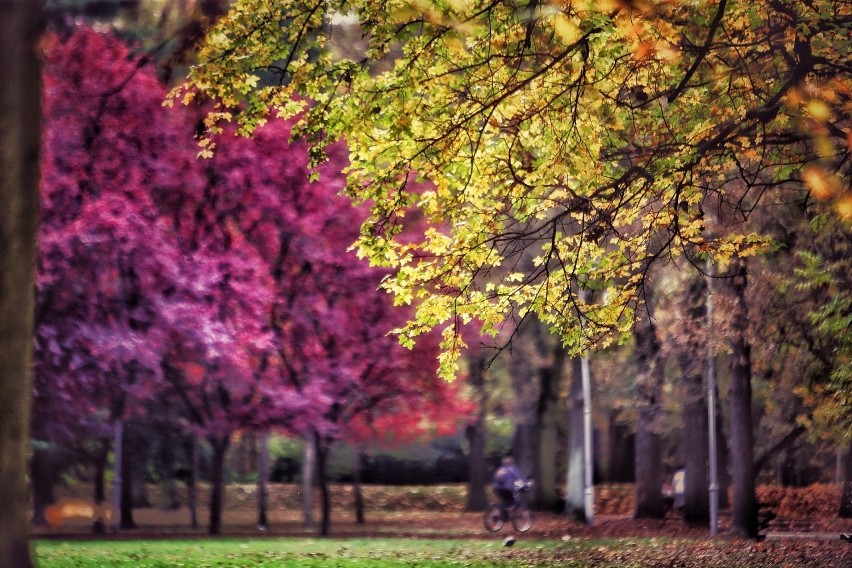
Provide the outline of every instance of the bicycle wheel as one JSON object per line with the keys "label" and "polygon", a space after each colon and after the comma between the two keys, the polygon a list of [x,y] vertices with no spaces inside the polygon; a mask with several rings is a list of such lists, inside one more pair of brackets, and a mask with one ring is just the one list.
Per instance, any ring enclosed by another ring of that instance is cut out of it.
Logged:
{"label": "bicycle wheel", "polygon": [[533,525],[533,516],[529,509],[524,505],[520,505],[514,509],[511,516],[512,525],[517,531],[522,532],[528,531]]}
{"label": "bicycle wheel", "polygon": [[485,511],[483,519],[485,528],[491,532],[497,532],[504,526],[504,522],[500,508],[497,504],[491,504]]}

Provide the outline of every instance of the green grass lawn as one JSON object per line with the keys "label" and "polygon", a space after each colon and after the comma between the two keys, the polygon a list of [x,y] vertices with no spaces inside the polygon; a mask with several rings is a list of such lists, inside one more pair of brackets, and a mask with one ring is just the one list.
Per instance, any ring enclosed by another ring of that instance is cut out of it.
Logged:
{"label": "green grass lawn", "polygon": [[558,566],[570,568],[591,567],[614,567],[676,566],[684,568],[754,568],[791,566],[806,567],[846,566],[852,555],[852,547],[835,544],[757,543],[726,540],[697,540],[666,538],[628,539],[519,540],[514,547],[503,547],[500,540],[362,539],[265,538],[249,539],[145,540],[117,541],[37,541],[34,545],[40,568],[181,568],[337,567],[344,568],[429,567],[477,567],[496,566],[531,567]]}
{"label": "green grass lawn", "polygon": [[526,544],[511,548],[502,547],[500,541],[467,541],[408,539],[289,539],[227,539],[170,541],[90,541],[38,542],[35,547],[40,568],[66,568],[125,567],[129,568],[220,567],[302,567],[325,566],[353,567],[434,566],[473,566],[513,565],[512,556],[526,556],[532,546],[538,551],[547,549],[554,550],[556,545]]}

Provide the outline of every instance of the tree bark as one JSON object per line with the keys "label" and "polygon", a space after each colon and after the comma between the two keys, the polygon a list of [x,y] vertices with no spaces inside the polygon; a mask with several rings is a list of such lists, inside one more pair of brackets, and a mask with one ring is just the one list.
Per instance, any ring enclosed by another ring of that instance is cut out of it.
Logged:
{"label": "tree bark", "polygon": [[132,434],[132,428],[126,428],[121,440],[124,447],[121,453],[121,477],[122,483],[121,487],[120,510],[120,529],[135,529],[137,526],[133,517],[134,495],[134,477],[133,470],[134,468],[133,457],[138,455],[134,447],[138,442],[138,438]]}
{"label": "tree bark", "polygon": [[196,435],[192,435],[189,441],[188,446],[189,469],[187,481],[187,490],[188,494],[187,503],[190,515],[190,524],[191,528],[197,528],[199,525],[198,521],[197,508],[198,467],[199,457],[198,439]]}
{"label": "tree bark", "polygon": [[747,270],[742,261],[733,261],[731,267],[727,284],[732,293],[733,306],[732,321],[731,353],[729,361],[730,376],[729,397],[731,424],[730,428],[731,462],[733,481],[732,533],[738,536],[748,538],[756,538],[758,534],[758,526],[757,519],[758,509],[755,491],[753,444],[751,369],[751,350],[746,334],[748,312],[745,295],[747,284]]}
{"label": "tree bark", "polygon": [[221,534],[221,525],[224,502],[225,470],[225,460],[228,447],[230,440],[230,436],[226,435],[220,436],[211,436],[207,439],[211,445],[212,451],[212,483],[210,500],[209,521],[208,531],[210,535],[217,535]]}
{"label": "tree bark", "polygon": [[320,522],[319,535],[324,537],[329,535],[330,531],[330,517],[331,507],[330,496],[327,477],[327,461],[329,450],[329,443],[316,433],[315,438],[315,448],[317,481],[320,492],[321,517]]}
{"label": "tree bark", "polygon": [[704,386],[705,366],[707,346],[702,338],[707,336],[703,332],[707,325],[706,288],[702,278],[696,276],[689,281],[683,300],[685,308],[686,333],[687,341],[679,347],[677,357],[682,376],[683,399],[682,414],[683,433],[681,450],[685,475],[685,488],[683,510],[683,519],[686,524],[706,526],[710,521],[710,503],[708,491],[709,437],[707,411],[707,398]]}
{"label": "tree bark", "polygon": [[[94,457],[94,467],[95,465],[93,500],[97,507],[101,507],[106,499],[106,483],[105,481],[109,449],[110,447],[110,439],[98,440],[99,447],[96,449]],[[94,521],[92,531],[95,534],[104,534],[106,531],[105,519],[98,517]]]}
{"label": "tree bark", "polygon": [[630,428],[617,420],[617,411],[611,410],[609,418],[608,429],[609,433],[607,479],[607,483],[633,483],[635,479],[635,435],[631,433]]}
{"label": "tree bark", "polygon": [[485,387],[485,358],[481,354],[470,357],[469,366],[469,383],[477,399],[478,407],[475,421],[467,427],[466,434],[470,448],[469,461],[469,479],[466,505],[465,510],[470,512],[484,511],[488,503],[486,488],[487,481],[486,460],[487,427],[486,423],[487,415],[488,393]]}
{"label": "tree bark", "polygon": [[67,450],[43,443],[36,443],[30,459],[30,479],[32,495],[32,505],[33,509],[32,524],[36,526],[44,526],[48,524],[45,516],[46,508],[56,502],[54,489],[62,469],[67,466],[69,459]]}
{"label": "tree bark", "polygon": [[559,342],[552,349],[552,355],[548,365],[540,367],[538,371],[540,384],[537,416],[538,434],[538,468],[539,478],[536,487],[536,505],[539,509],[552,511],[556,510],[558,497],[556,487],[556,467],[558,412],[559,391],[561,386],[565,356],[565,350]]}
{"label": "tree bark", "polygon": [[364,524],[365,520],[364,501],[362,492],[361,477],[361,465],[364,452],[363,448],[359,445],[355,448],[353,470],[354,475],[353,492],[353,499],[355,512],[356,524]]}
{"label": "tree bark", "polygon": [[651,305],[647,307],[635,326],[637,368],[636,391],[637,428],[636,441],[636,501],[635,518],[664,518],[666,511],[662,491],[662,467],[660,435],[664,376],[664,367],[660,354],[660,345],[655,326],[652,320]]}
{"label": "tree bark", "polygon": [[310,528],[314,525],[313,512],[313,488],[315,479],[316,465],[316,445],[313,439],[306,436],[303,457],[301,486],[302,496],[302,501],[303,521],[306,527]]}
{"label": "tree bark", "polygon": [[40,137],[40,66],[36,48],[42,25],[42,2],[38,0],[3,0],[0,4],[0,68],[5,73],[0,95],[0,374],[0,502],[4,511],[0,515],[0,566],[11,568],[28,568],[33,565],[28,538],[28,493],[27,481],[32,371],[32,345],[34,334],[34,301],[37,221],[38,217],[38,176]]}
{"label": "tree bark", "polygon": [[258,527],[264,530],[268,528],[267,502],[268,498],[269,456],[269,433],[263,432],[258,439],[259,444],[257,489],[258,503]]}
{"label": "tree bark", "polygon": [[572,373],[568,405],[568,446],[567,451],[568,461],[566,485],[565,506],[566,515],[570,518],[582,522],[586,522],[584,483],[584,426],[581,363],[581,358],[572,358],[571,363]]}

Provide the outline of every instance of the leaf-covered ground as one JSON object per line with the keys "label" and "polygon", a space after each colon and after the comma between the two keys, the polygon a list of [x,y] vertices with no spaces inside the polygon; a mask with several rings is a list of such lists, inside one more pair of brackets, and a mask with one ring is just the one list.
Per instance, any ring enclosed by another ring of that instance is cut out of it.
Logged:
{"label": "leaf-covered ground", "polygon": [[[840,533],[852,533],[852,521],[806,508],[798,515],[795,508],[780,504],[777,509],[787,514],[770,524],[763,542],[736,540],[728,534],[729,516],[722,512],[719,536],[711,539],[709,527],[689,527],[673,515],[664,520],[633,520],[629,514],[605,512],[616,508],[603,506],[615,498],[607,495],[591,527],[556,514],[537,512],[533,529],[520,535],[507,528],[497,533],[488,533],[483,527],[480,514],[461,511],[461,487],[449,486],[428,488],[369,488],[366,524],[355,524],[348,492],[336,487],[330,537],[353,543],[360,539],[374,543],[410,539],[431,544],[413,556],[400,556],[400,563],[384,565],[428,566],[459,565],[565,566],[742,567],[852,567],[852,544],[840,540]],[[256,524],[256,498],[250,487],[231,487],[223,520],[223,537],[280,544],[274,550],[298,551],[317,530],[304,525],[296,496],[276,496],[269,507],[269,530],[259,531]],[[190,528],[187,508],[170,511],[155,507],[133,511],[138,527],[107,538],[117,540],[159,542],[185,538],[200,542],[206,541],[206,508],[199,509],[199,528]],[[69,547],[93,540],[89,521],[77,520],[60,527],[32,529],[36,542],[48,547],[70,541]],[[319,557],[296,556],[267,563],[207,563],[212,566],[288,566],[289,561],[301,560],[294,565],[325,565],[313,562]],[[456,546],[453,553],[430,555],[430,547],[443,551],[447,540],[468,544]],[[502,540],[512,534],[518,541],[512,548],[502,547]],[[327,550],[322,558],[334,557]],[[76,566],[94,566],[98,564],[72,564]]]}

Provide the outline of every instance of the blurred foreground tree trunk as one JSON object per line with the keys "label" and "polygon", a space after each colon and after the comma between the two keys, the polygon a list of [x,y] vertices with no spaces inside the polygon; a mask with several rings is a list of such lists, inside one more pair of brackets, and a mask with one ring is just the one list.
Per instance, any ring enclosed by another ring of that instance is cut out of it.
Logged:
{"label": "blurred foreground tree trunk", "polygon": [[28,568],[33,565],[28,539],[28,497],[27,478],[32,370],[32,344],[34,332],[34,304],[37,220],[38,216],[38,176],[40,137],[40,67],[36,49],[41,30],[42,2],[38,0],[0,0],[0,67],[4,74],[0,95],[0,502],[3,510],[0,516],[0,566],[11,568]]}

